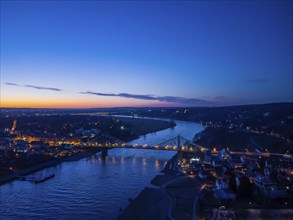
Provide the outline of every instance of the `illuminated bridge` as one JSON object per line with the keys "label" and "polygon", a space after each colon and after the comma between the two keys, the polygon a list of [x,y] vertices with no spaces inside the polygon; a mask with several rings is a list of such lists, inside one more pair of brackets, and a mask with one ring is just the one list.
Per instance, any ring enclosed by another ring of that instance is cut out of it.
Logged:
{"label": "illuminated bridge", "polygon": [[179,135],[178,136],[163,142],[159,144],[153,145],[146,145],[148,144],[140,145],[135,144],[131,145],[126,143],[118,139],[106,134],[104,134],[86,143],[80,144],[81,147],[97,147],[105,149],[118,148],[144,149],[159,150],[177,151],[188,152],[196,152],[199,150],[205,150],[206,148],[200,146],[190,141]]}

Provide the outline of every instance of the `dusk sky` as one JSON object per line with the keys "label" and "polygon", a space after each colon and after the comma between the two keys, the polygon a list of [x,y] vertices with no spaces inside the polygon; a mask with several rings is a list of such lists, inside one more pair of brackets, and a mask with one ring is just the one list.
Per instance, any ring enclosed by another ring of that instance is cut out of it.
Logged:
{"label": "dusk sky", "polygon": [[131,106],[215,106],[293,101],[292,52],[292,21],[293,1],[138,1],[1,1],[1,107],[108,107]]}

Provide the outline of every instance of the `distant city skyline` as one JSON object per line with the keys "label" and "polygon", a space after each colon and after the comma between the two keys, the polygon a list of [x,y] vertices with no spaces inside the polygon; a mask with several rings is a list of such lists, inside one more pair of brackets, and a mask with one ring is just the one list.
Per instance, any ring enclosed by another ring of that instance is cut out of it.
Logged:
{"label": "distant city skyline", "polygon": [[140,1],[75,1],[1,1],[1,107],[74,108],[183,106],[181,107],[218,106],[280,102],[293,102],[292,53],[293,5],[292,1]]}

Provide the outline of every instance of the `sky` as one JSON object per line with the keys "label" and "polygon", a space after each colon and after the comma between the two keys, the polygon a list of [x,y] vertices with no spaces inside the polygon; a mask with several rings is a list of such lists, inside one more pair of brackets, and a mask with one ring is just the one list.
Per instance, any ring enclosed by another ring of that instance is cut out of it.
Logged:
{"label": "sky", "polygon": [[143,106],[155,107],[184,106],[219,106],[293,101],[292,51],[293,9],[293,1],[76,1],[6,1],[1,0],[1,107],[76,108]]}

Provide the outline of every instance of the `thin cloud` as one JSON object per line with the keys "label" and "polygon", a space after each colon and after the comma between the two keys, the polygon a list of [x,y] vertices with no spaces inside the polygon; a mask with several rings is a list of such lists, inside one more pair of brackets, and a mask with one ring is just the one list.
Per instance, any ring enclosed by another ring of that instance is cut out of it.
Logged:
{"label": "thin cloud", "polygon": [[156,98],[150,95],[141,95],[133,94],[123,93],[119,93],[118,96],[128,98],[140,99],[147,100],[156,100]]}
{"label": "thin cloud", "polygon": [[150,95],[141,95],[125,93],[111,94],[113,93],[100,93],[88,91],[86,92],[81,92],[81,94],[87,94],[101,96],[121,97],[128,98],[140,99],[147,100],[157,100],[156,98]]}
{"label": "thin cloud", "polygon": [[156,100],[162,102],[168,102],[184,104],[193,104],[204,103],[208,103],[208,101],[206,100],[194,98],[188,98],[172,96],[159,96],[147,95],[143,95],[124,93],[120,93],[116,94],[110,93],[100,93],[89,91],[85,92],[81,92],[81,94],[87,94],[101,96],[120,97],[127,98],[131,98],[145,100]]}
{"label": "thin cloud", "polygon": [[31,85],[21,85],[14,83],[8,82],[3,84],[6,84],[4,85],[15,86],[24,87],[36,89],[40,90],[44,90],[57,91],[62,91],[62,90],[58,88],[48,87],[37,86]]}
{"label": "thin cloud", "polygon": [[245,82],[250,83],[265,83],[269,81],[269,79],[267,78],[253,78],[255,79],[251,79],[245,80]]}
{"label": "thin cloud", "polygon": [[173,96],[164,96],[162,97],[156,97],[157,100],[163,102],[171,102],[176,103],[189,104],[206,103],[207,101],[202,99],[192,98],[177,97]]}
{"label": "thin cloud", "polygon": [[6,84],[5,82],[5,85],[16,86],[20,86],[18,84],[14,83],[7,82]]}
{"label": "thin cloud", "polygon": [[37,86],[31,85],[25,85],[25,87],[34,88],[34,89],[43,90],[58,91],[63,91],[61,89],[48,87]]}
{"label": "thin cloud", "polygon": [[100,96],[109,96],[113,97],[114,96],[118,97],[131,98],[147,100],[155,100],[157,99],[150,95],[140,95],[125,93],[114,94],[110,93],[100,93],[88,91],[89,92],[81,92],[81,94],[88,94]]}
{"label": "thin cloud", "polygon": [[214,97],[214,99],[221,100],[226,98],[226,96],[218,96]]}

